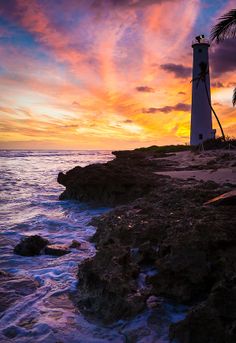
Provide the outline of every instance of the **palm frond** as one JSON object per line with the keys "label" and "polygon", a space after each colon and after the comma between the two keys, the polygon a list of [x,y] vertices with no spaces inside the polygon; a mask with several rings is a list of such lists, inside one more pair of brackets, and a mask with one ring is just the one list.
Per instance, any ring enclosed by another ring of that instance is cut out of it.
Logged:
{"label": "palm frond", "polygon": [[219,23],[214,26],[211,31],[210,38],[212,41],[215,40],[218,42],[225,39],[230,38],[235,38],[236,36],[236,9],[233,9],[228,12],[219,18]]}
{"label": "palm frond", "polygon": [[234,88],[232,102],[234,107],[236,104],[236,88]]}

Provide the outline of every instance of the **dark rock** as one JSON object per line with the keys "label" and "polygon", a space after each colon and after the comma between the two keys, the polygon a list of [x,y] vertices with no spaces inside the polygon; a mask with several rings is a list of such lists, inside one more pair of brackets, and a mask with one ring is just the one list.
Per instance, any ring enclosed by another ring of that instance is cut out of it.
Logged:
{"label": "dark rock", "polygon": [[231,322],[236,320],[236,274],[235,276],[225,280],[221,281],[214,286],[211,292],[207,303],[209,307],[214,308],[214,309],[218,314],[221,318],[222,318],[227,322]]}
{"label": "dark rock", "polygon": [[86,202],[95,202],[95,203],[112,205],[125,203],[138,197],[151,190],[156,179],[153,174],[153,178],[147,177],[134,168],[123,168],[113,167],[107,169],[102,165],[93,165],[92,169],[90,165],[76,173],[77,175],[75,183],[73,176],[71,180],[69,174],[66,183],[66,191],[62,194],[61,199],[74,199]]}
{"label": "dark rock", "polygon": [[216,314],[214,310],[207,307],[203,304],[195,308],[191,311],[185,320],[175,325],[172,325],[170,329],[170,340],[171,342],[175,341],[183,343],[221,343],[225,342],[225,337],[224,328],[220,319]]}
{"label": "dark rock", "polygon": [[19,332],[19,328],[17,328],[17,327],[13,325],[4,329],[3,330],[3,334],[7,337],[11,339],[15,338],[18,334]]}
{"label": "dark rock", "polygon": [[76,167],[65,174],[59,173],[57,181],[66,187],[66,190],[61,194],[60,199],[72,199],[79,200],[83,202],[91,202],[104,205],[114,205],[123,204],[149,193],[153,188],[155,184],[168,177],[154,175],[152,171],[157,170],[157,164],[161,169],[161,165],[166,166],[166,162],[153,159],[153,153],[146,154],[142,152],[124,152],[126,151],[117,153],[117,158],[105,164],[96,164],[87,166],[83,168],[79,167]]}
{"label": "dark rock", "polygon": [[205,189],[210,189],[208,190],[212,189],[213,190],[218,188],[219,186],[216,182],[209,180],[207,181],[205,181],[204,184]]}
{"label": "dark rock", "polygon": [[44,250],[44,253],[48,255],[59,256],[57,257],[62,256],[68,254],[71,252],[66,246],[60,245],[47,245]]}
{"label": "dark rock", "polygon": [[79,241],[75,240],[73,240],[70,246],[70,248],[80,249],[79,248],[81,247],[81,243]]}
{"label": "dark rock", "polygon": [[127,318],[141,311],[145,306],[145,298],[139,293],[137,291],[135,279],[139,273],[139,268],[131,263],[129,252],[125,249],[120,249],[110,248],[100,254],[98,251],[96,260],[90,259],[83,262],[79,269],[78,277],[79,279],[79,293],[76,300],[79,305],[80,309],[88,315],[94,313],[99,313],[99,318],[108,323],[112,322],[117,319],[123,317]]}
{"label": "dark rock", "polygon": [[[194,188],[186,189],[170,182],[159,186],[158,191],[129,205],[117,208],[111,212],[93,220],[92,224],[96,226],[97,230],[93,238],[98,250],[97,254],[91,259],[81,264],[79,272],[79,288],[76,301],[80,308],[90,315],[95,314],[104,320],[115,320],[133,315],[143,309],[146,305],[146,300],[150,295],[163,296],[181,303],[192,304],[202,300],[209,293],[216,282],[226,274],[230,275],[236,267],[236,239],[235,224],[230,206],[226,209],[200,206],[204,199],[209,198],[209,194],[214,194],[220,189],[205,189],[204,184]],[[158,273],[146,274],[146,288],[140,290],[138,276],[144,266],[151,266],[157,269]],[[133,295],[137,296],[139,294],[139,307],[131,300]]]}
{"label": "dark rock", "polygon": [[66,246],[62,245],[48,245],[49,241],[37,235],[33,236],[30,236],[25,238],[21,240],[19,244],[18,243],[14,249],[14,253],[24,256],[33,256],[43,254],[51,255],[56,256],[62,256],[71,252]]}
{"label": "dark rock", "polygon": [[220,343],[224,342],[228,343],[232,343],[236,341],[236,333],[235,329],[236,317],[236,276],[232,279],[226,280],[220,282],[213,288],[207,300],[191,310],[184,320],[171,326],[170,335],[171,340],[174,339],[182,343]]}
{"label": "dark rock", "polygon": [[162,300],[161,300],[157,297],[153,295],[149,296],[146,302],[148,308],[151,308],[149,309],[157,307],[161,304],[162,304]]}
{"label": "dark rock", "polygon": [[[171,337],[182,343],[215,342],[231,343],[236,331],[236,324],[234,308],[235,300],[234,293],[231,286],[220,286],[225,279],[231,279],[236,269],[236,236],[234,210],[232,201],[228,206],[205,206],[206,201],[232,189],[228,186],[220,186],[213,182],[204,182],[175,180],[155,175],[153,171],[164,170],[168,164],[165,159],[160,159],[151,152],[143,151],[129,152],[114,152],[117,158],[104,165],[97,165],[73,169],[67,173],[59,176],[59,180],[66,188],[63,197],[108,204],[125,204],[98,218],[93,219],[92,224],[98,229],[92,239],[98,251],[94,257],[85,261],[80,265],[78,275],[79,280],[77,292],[74,296],[74,300],[82,312],[90,317],[94,316],[107,323],[136,315],[147,306],[159,308],[158,299],[163,298],[176,303],[185,303],[193,307],[184,321],[171,327]],[[210,323],[203,334],[200,327],[207,326],[208,320]]]}
{"label": "dark rock", "polygon": [[14,253],[24,256],[32,256],[39,255],[49,242],[47,239],[45,239],[38,235],[35,235],[31,236],[21,239],[20,243],[17,244],[14,249]]}

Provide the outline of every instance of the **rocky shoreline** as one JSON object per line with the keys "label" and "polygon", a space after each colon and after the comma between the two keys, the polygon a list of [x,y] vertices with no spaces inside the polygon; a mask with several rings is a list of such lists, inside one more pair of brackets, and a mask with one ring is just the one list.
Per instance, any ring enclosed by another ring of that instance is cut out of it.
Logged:
{"label": "rocky shoreline", "polygon": [[[235,197],[234,184],[227,182],[221,185],[211,181],[198,181],[192,178],[185,180],[174,179],[158,172],[176,170],[194,170],[235,166],[235,153],[218,151],[206,159],[204,153],[201,163],[195,163],[199,158],[199,153],[187,152],[189,164],[184,166],[178,158],[179,153],[172,152],[168,153],[145,149],[132,151],[115,152],[115,159],[105,164],[90,165],[84,168],[77,167],[64,174],[58,174],[58,182],[67,187],[60,199],[73,199],[102,205],[117,206],[111,212],[94,219],[92,223],[97,229],[92,241],[96,244],[97,252],[93,258],[84,261],[78,271],[79,286],[74,301],[87,316],[98,319],[106,323],[111,323],[119,319],[129,318],[149,307],[159,307],[162,298],[174,303],[189,305],[189,311],[185,319],[170,326],[170,342],[191,343],[209,342],[220,343],[232,343],[236,341],[236,260]],[[217,200],[207,204],[210,199],[231,191],[228,201]]]}

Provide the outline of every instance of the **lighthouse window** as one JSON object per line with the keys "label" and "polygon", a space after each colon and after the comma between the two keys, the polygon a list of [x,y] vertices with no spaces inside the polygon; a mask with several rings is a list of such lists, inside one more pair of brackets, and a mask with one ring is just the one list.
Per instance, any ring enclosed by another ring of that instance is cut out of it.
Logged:
{"label": "lighthouse window", "polygon": [[203,135],[201,134],[199,134],[199,140],[202,140],[203,139]]}
{"label": "lighthouse window", "polygon": [[198,50],[201,54],[202,50],[202,49],[198,49]]}

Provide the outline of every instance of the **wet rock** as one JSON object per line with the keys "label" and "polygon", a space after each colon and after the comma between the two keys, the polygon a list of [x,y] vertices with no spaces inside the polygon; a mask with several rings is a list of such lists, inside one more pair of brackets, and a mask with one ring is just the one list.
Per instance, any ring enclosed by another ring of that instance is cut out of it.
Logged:
{"label": "wet rock", "polygon": [[189,242],[187,247],[186,244],[179,244],[181,245],[173,244],[167,248],[171,250],[165,255],[157,259],[156,264],[159,272],[156,276],[149,277],[149,281],[157,292],[161,295],[171,296],[172,298],[181,303],[187,303],[193,299],[199,297],[210,288],[213,282],[210,277],[210,272],[207,259],[207,256],[204,250],[198,245]]}
{"label": "wet rock", "polygon": [[214,286],[211,292],[208,300],[207,305],[215,310],[219,315],[222,318],[226,321],[230,322],[231,321],[235,321],[236,319],[236,275],[235,275],[230,278],[222,281],[221,281]]}
{"label": "wet rock", "polygon": [[29,278],[25,277],[17,276],[1,271],[0,274],[0,312],[4,311],[8,308],[14,303],[21,299],[21,297],[23,297],[35,292],[39,286],[39,284],[35,281]]}
{"label": "wet rock", "polygon": [[[59,173],[57,181],[66,187],[66,190],[61,194],[60,199],[73,199],[85,202],[91,202],[104,205],[113,205],[124,204],[141,196],[150,192],[155,184],[158,183],[158,178],[152,172],[157,168],[156,166],[161,164],[166,165],[163,161],[158,160],[158,162],[152,159],[153,155],[151,151],[148,155],[141,152],[114,152],[117,156],[116,159],[105,164],[96,164],[87,166],[83,168],[77,167],[69,171],[65,174]],[[161,176],[159,177],[163,179],[167,177]]]}
{"label": "wet rock", "polygon": [[[236,240],[235,223],[230,206],[226,208],[202,206],[204,200],[217,193],[220,189],[213,187],[205,189],[203,184],[187,188],[182,187],[182,184],[170,182],[159,186],[158,190],[143,198],[138,199],[130,205],[119,207],[107,214],[93,220],[93,224],[98,228],[93,238],[98,250],[95,256],[81,265],[78,275],[79,279],[79,287],[76,302],[81,310],[89,316],[95,315],[104,320],[112,321],[134,315],[150,304],[148,300],[154,294],[158,297],[165,297],[179,303],[196,304],[208,295],[214,285],[226,275],[231,275],[236,268]],[[139,282],[139,277],[141,270],[158,269],[157,273],[147,274],[141,288]]]}
{"label": "wet rock", "polygon": [[221,281],[212,290],[207,300],[196,306],[192,309],[184,320],[171,326],[170,335],[171,340],[176,340],[182,343],[207,343],[211,342],[221,343],[223,342],[232,343],[236,341],[236,333],[235,329],[236,317],[236,278],[234,277],[233,279]]}
{"label": "wet rock", "polygon": [[162,302],[159,298],[153,295],[152,295],[150,296],[149,296],[146,302],[148,308],[151,309],[159,306]]}
{"label": "wet rock", "polygon": [[31,313],[32,314],[28,314],[25,316],[20,318],[19,323],[18,321],[17,326],[19,326],[28,330],[32,329],[34,325],[38,322],[39,318],[39,314]]}
{"label": "wet rock", "polygon": [[232,190],[232,191],[225,193],[206,202],[205,203],[204,205],[224,206],[232,205],[236,206],[236,190]]}
{"label": "wet rock", "polygon": [[[79,284],[74,299],[80,310],[89,317],[95,317],[107,323],[135,315],[147,307],[152,308],[159,307],[158,299],[162,298],[175,303],[185,303],[193,307],[185,321],[172,327],[171,337],[185,343],[205,342],[200,327],[211,321],[205,335],[215,337],[214,330],[219,338],[211,343],[233,336],[236,328],[233,308],[235,300],[232,292],[219,296],[223,291],[216,291],[216,286],[234,274],[236,269],[236,236],[234,212],[232,203],[227,206],[205,206],[206,201],[232,189],[229,185],[220,186],[213,182],[204,182],[175,180],[168,178],[159,178],[153,171],[164,170],[168,164],[165,159],[160,160],[152,154],[148,155],[142,151],[138,153],[124,152],[113,153],[118,157],[105,165],[95,165],[82,168],[76,168],[60,176],[58,181],[66,187],[63,197],[108,204],[124,204],[95,219],[91,223],[98,229],[92,239],[98,251],[94,257],[85,261],[80,265],[78,274]],[[155,274],[146,272],[155,269]],[[227,299],[232,299],[232,306]]]}
{"label": "wet rock", "polygon": [[66,245],[49,245],[49,241],[45,239],[38,235],[33,235],[35,236],[30,236],[22,239],[19,244],[18,243],[14,249],[14,253],[24,256],[33,256],[43,254],[55,256],[62,256],[71,252]]}
{"label": "wet rock", "polygon": [[225,342],[224,328],[220,320],[216,315],[216,314],[213,310],[208,308],[203,305],[198,306],[200,307],[195,308],[191,311],[186,319],[180,323],[175,325],[170,328],[170,340],[171,342],[175,341],[183,343],[220,343]]}
{"label": "wet rock", "polygon": [[131,248],[130,251],[130,255],[132,262],[137,263],[141,262],[143,258],[142,254],[140,252],[139,248]]}
{"label": "wet rock", "polygon": [[70,248],[80,249],[79,248],[81,247],[81,243],[79,241],[75,240],[73,240],[70,246]]}
{"label": "wet rock", "polygon": [[3,330],[3,334],[7,337],[11,339],[15,338],[19,333],[19,331],[20,331],[18,327],[14,326],[9,326],[9,327]]}
{"label": "wet rock", "polygon": [[79,292],[76,301],[80,308],[85,314],[90,315],[94,313],[99,313],[99,318],[108,323],[112,322],[117,319],[122,317],[127,318],[141,311],[145,306],[145,297],[137,291],[136,283],[135,279],[137,278],[139,272],[139,268],[132,264],[129,252],[125,249],[120,249],[110,248],[100,254],[98,251],[96,260],[90,259],[83,262],[79,269],[78,275],[79,281]]}
{"label": "wet rock", "polygon": [[17,244],[14,249],[14,253],[24,256],[32,256],[39,255],[49,242],[48,240],[38,235],[34,235],[32,236],[31,236],[21,239],[20,243]]}
{"label": "wet rock", "polygon": [[62,245],[47,245],[44,250],[44,253],[48,255],[57,256],[57,257],[65,255],[70,253],[71,252],[66,246]]}

